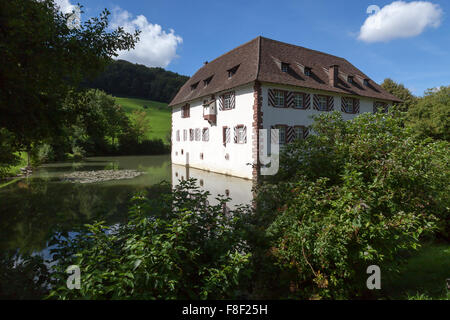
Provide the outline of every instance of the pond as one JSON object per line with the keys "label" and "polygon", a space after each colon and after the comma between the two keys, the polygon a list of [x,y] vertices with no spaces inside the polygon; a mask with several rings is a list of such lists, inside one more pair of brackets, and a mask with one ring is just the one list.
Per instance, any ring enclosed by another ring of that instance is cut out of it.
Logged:
{"label": "pond", "polygon": [[[216,194],[228,195],[232,200],[229,205],[250,204],[252,197],[252,181],[170,164],[170,155],[153,156],[93,157],[80,162],[53,163],[41,166],[30,176],[17,181],[0,189],[0,252],[13,251],[23,254],[40,253],[47,256],[47,242],[55,232],[70,232],[83,225],[98,220],[104,220],[111,226],[126,219],[130,199],[137,191],[152,192],[151,187],[165,180],[176,186],[180,179],[196,178],[199,186],[211,193],[210,203],[214,205]],[[103,170],[135,170],[143,174],[133,178],[87,183],[79,183],[65,180],[66,174],[92,171],[99,172]]]}

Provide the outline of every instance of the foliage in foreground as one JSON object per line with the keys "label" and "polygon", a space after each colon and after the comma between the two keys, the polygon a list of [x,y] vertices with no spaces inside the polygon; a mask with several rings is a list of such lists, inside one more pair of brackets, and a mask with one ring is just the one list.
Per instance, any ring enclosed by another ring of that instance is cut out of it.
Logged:
{"label": "foliage in foreground", "polygon": [[[402,260],[402,253],[418,248],[422,236],[433,231],[438,225],[442,235],[448,237],[449,201],[449,146],[447,142],[416,139],[413,131],[404,128],[400,116],[363,114],[351,121],[344,121],[339,113],[318,116],[312,128],[316,134],[307,139],[287,146],[281,161],[280,173],[259,189],[259,213],[255,215],[267,226],[267,235],[270,240],[266,245],[271,257],[279,267],[280,276],[273,281],[284,283],[286,296],[304,298],[350,298],[365,295],[368,291],[366,287],[366,267],[376,264],[385,272],[395,269]],[[274,290],[267,282],[266,291]]]}
{"label": "foliage in foreground", "polygon": [[[136,196],[130,211],[130,221],[126,224],[111,228],[107,227],[101,222],[89,225],[86,231],[71,239],[57,237],[55,241],[59,248],[53,250],[58,261],[56,275],[60,285],[49,294],[51,298],[68,299],[207,299],[235,297],[240,278],[246,274],[245,268],[250,256],[237,228],[238,221],[245,210],[242,208],[226,213],[223,209],[228,199],[220,199],[219,205],[209,205],[206,192],[199,190],[192,180],[182,182],[170,195],[151,200]],[[69,290],[66,286],[67,275],[64,270],[70,265],[79,265],[81,270],[81,290]]]}

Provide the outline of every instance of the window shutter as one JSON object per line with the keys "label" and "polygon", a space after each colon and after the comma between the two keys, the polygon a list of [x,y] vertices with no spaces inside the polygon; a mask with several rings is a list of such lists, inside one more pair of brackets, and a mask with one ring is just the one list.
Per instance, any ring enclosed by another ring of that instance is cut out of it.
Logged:
{"label": "window shutter", "polygon": [[358,99],[354,99],[354,111],[355,113],[359,113],[360,105],[360,100]]}
{"label": "window shutter", "polygon": [[247,129],[245,125],[243,128],[243,133],[244,137],[243,139],[243,143],[247,143]]}
{"label": "window shutter", "polygon": [[304,128],[303,132],[303,136],[305,140],[309,134],[309,128]]}
{"label": "window shutter", "polygon": [[238,138],[237,135],[238,132],[237,127],[234,127],[234,143],[237,143]]}
{"label": "window shutter", "polygon": [[310,107],[310,94],[305,93],[304,96],[304,109],[309,109]]}
{"label": "window shutter", "polygon": [[224,100],[223,102],[224,99],[224,95],[221,95],[219,99],[219,110],[222,111],[223,109]]}
{"label": "window shutter", "polygon": [[289,108],[293,108],[295,107],[294,94],[293,92],[287,92],[285,95],[285,106],[287,106]]}
{"label": "window shutter", "polygon": [[315,94],[313,96],[313,107],[315,110],[319,110],[320,109],[319,106],[319,101],[318,96],[319,95]]}
{"label": "window shutter", "polygon": [[286,129],[286,141],[287,143],[291,142],[295,140],[295,128],[292,126],[287,126]]}
{"label": "window shutter", "polygon": [[347,106],[347,101],[345,97],[341,97],[341,110],[342,112],[346,112],[347,108],[346,110]]}
{"label": "window shutter", "polygon": [[231,99],[231,109],[234,109],[235,107],[235,93],[233,90],[231,93],[230,91]]}
{"label": "window shutter", "polygon": [[269,106],[275,106],[275,100],[274,91],[273,89],[269,89],[268,92],[268,102]]}
{"label": "window shutter", "polygon": [[334,98],[332,96],[328,96],[327,99],[327,111],[329,111],[333,110],[334,106]]}

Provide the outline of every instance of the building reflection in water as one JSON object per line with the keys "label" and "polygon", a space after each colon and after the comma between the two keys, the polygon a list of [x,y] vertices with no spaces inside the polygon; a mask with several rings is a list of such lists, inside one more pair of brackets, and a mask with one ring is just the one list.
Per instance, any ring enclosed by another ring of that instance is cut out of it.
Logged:
{"label": "building reflection in water", "polygon": [[252,189],[253,184],[252,180],[245,179],[197,169],[187,166],[172,164],[172,187],[177,186],[181,180],[192,178],[197,179],[196,183],[201,189],[210,193],[208,200],[211,205],[215,205],[218,204],[217,195],[224,195],[232,199],[227,205],[228,208],[233,210],[236,206],[243,205],[252,205],[253,196]]}

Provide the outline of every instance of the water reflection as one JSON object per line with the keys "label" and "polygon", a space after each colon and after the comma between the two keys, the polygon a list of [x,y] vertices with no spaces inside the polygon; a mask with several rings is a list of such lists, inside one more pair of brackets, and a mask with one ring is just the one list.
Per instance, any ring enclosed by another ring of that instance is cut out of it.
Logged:
{"label": "water reflection", "polygon": [[216,198],[218,194],[227,196],[231,199],[228,205],[231,208],[241,205],[251,205],[253,197],[252,190],[253,184],[252,180],[244,179],[240,178],[197,169],[187,166],[172,164],[172,186],[175,186],[179,184],[180,180],[191,178],[196,179],[198,185],[202,190],[209,191],[210,195],[207,199],[211,205],[215,205],[219,202]]}

